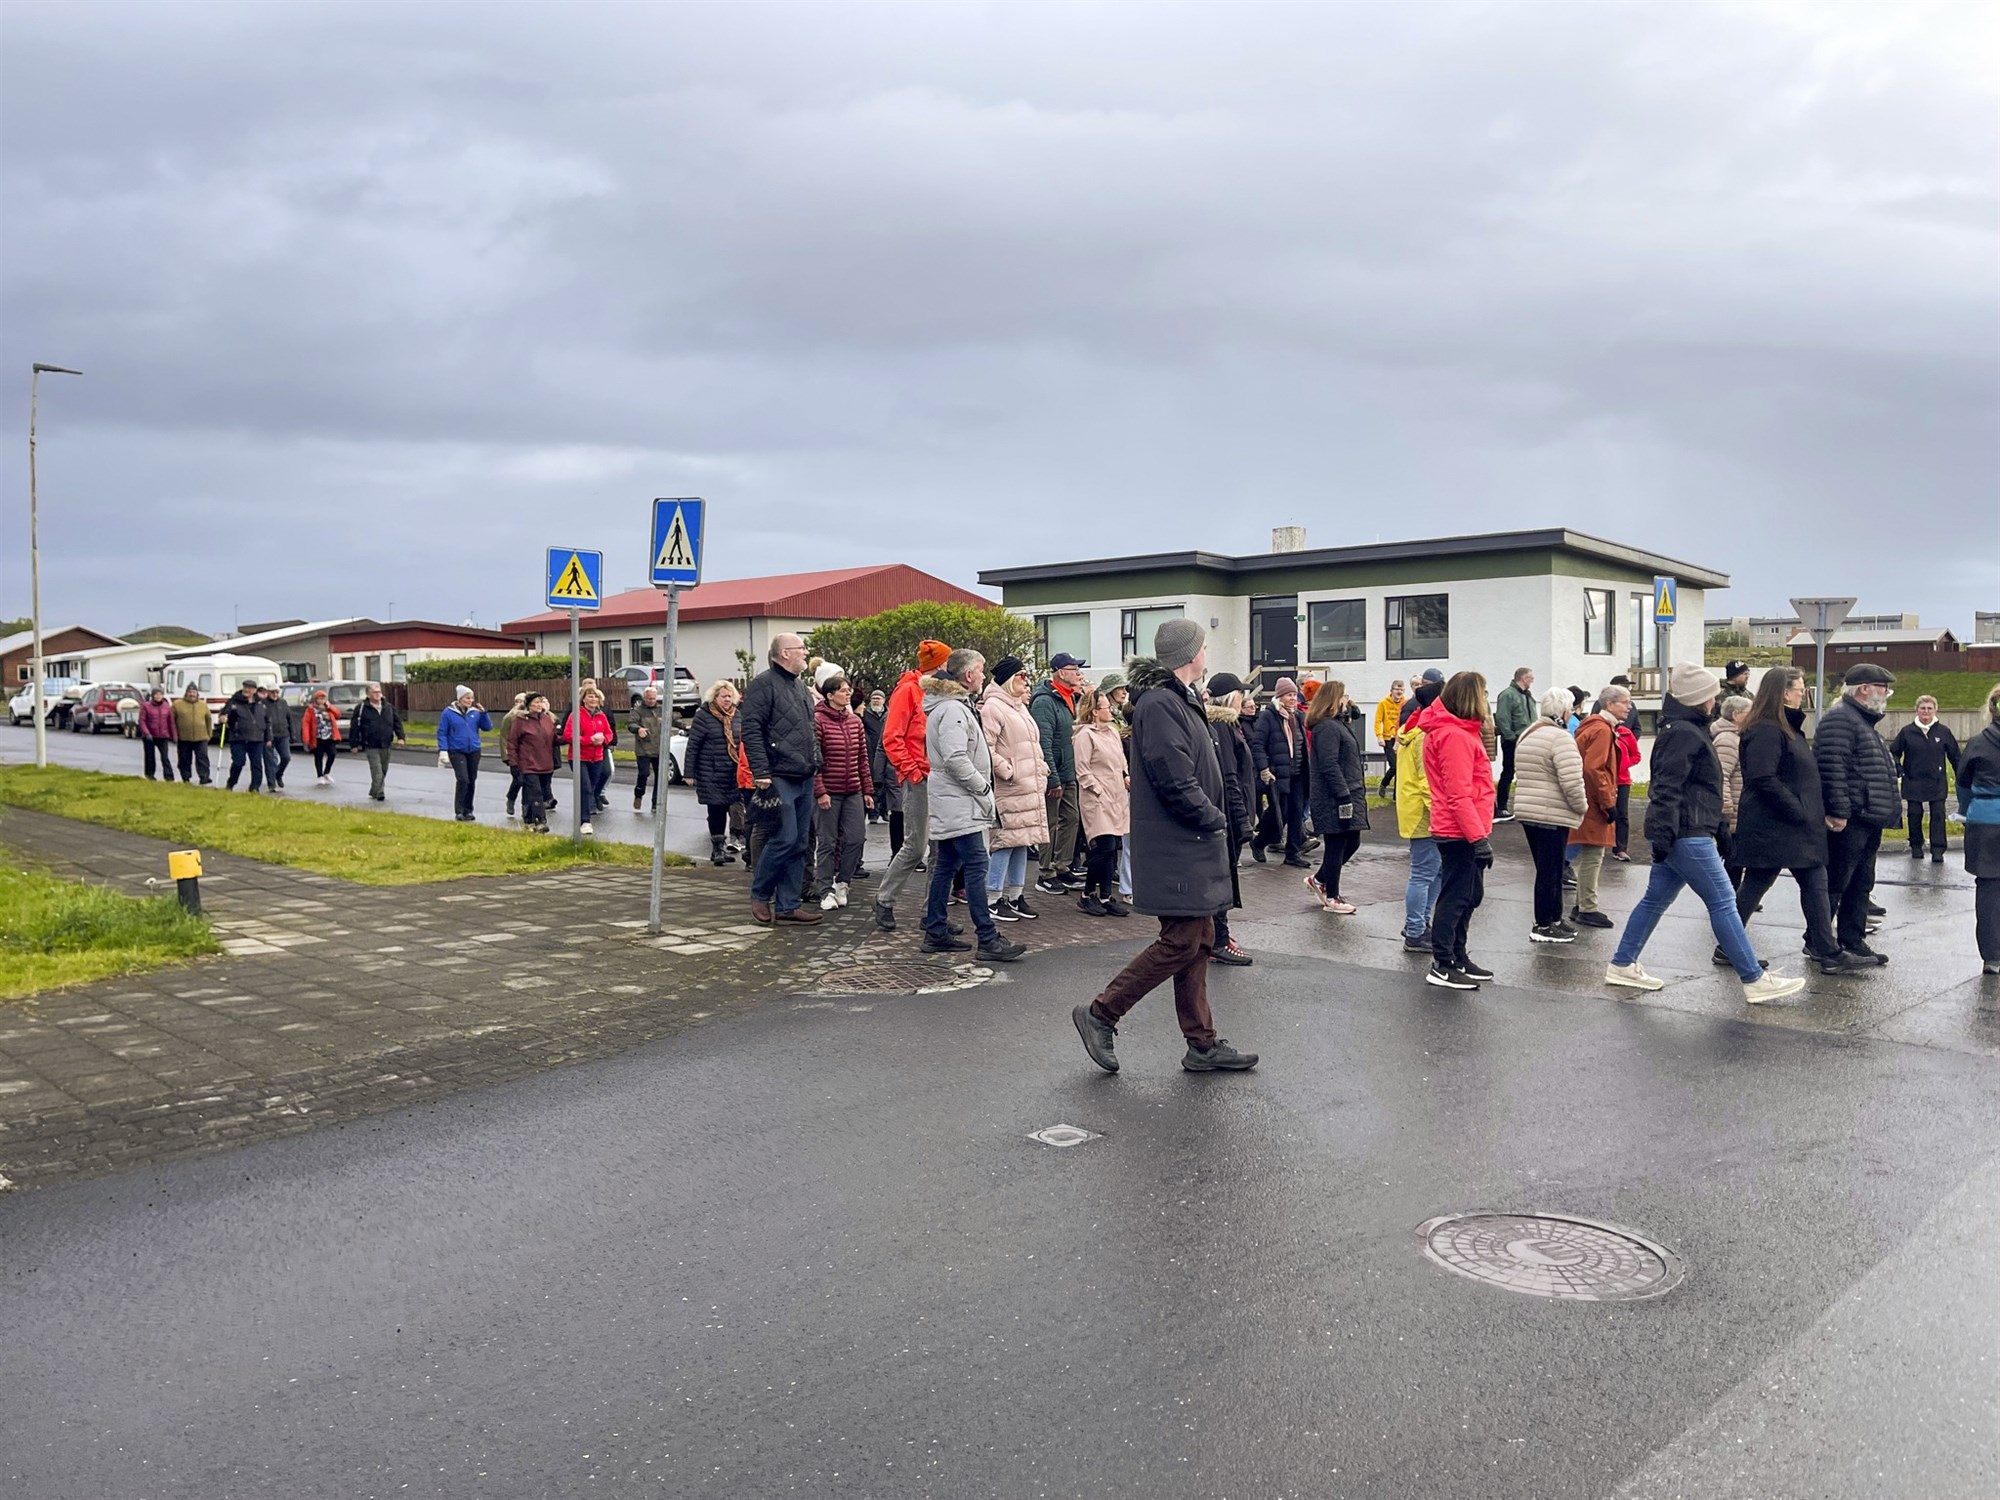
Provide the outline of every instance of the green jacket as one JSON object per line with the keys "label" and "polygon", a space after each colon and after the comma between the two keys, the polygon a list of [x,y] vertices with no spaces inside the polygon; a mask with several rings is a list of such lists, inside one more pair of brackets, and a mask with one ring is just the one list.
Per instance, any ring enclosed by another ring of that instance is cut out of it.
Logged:
{"label": "green jacket", "polygon": [[[662,725],[665,703],[648,706],[642,698],[633,702],[628,713],[627,727],[631,732],[637,753],[649,759],[658,759],[662,750]],[[647,732],[642,737],[639,732],[643,729]]]}
{"label": "green jacket", "polygon": [[1048,767],[1048,784],[1050,788],[1076,785],[1078,780],[1073,743],[1075,716],[1069,699],[1065,698],[1052,680],[1040,685],[1032,695],[1029,707],[1039,731],[1044,762]]}
{"label": "green jacket", "polygon": [[197,699],[191,702],[184,697],[173,701],[177,740],[185,742],[198,742],[210,740],[213,730],[213,716],[206,700]]}
{"label": "green jacket", "polygon": [[1539,716],[1535,700],[1531,694],[1511,682],[1499,694],[1495,704],[1495,727],[1501,742],[1514,742]]}

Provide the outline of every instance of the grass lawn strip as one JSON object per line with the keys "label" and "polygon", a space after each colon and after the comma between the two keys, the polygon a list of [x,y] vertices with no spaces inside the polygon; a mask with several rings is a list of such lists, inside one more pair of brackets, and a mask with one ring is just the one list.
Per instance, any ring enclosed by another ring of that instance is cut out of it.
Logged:
{"label": "grass lawn strip", "polygon": [[[649,866],[651,850],[641,845],[585,842],[406,815],[241,794],[62,767],[0,767],[0,804],[76,819],[207,851],[233,854],[373,885],[423,884],[470,877],[549,872],[591,865]],[[667,853],[667,862],[676,867],[691,863],[683,856]]]}
{"label": "grass lawn strip", "polygon": [[15,1000],[47,990],[146,971],[221,950],[206,922],[183,911],[172,897],[136,899],[102,887],[69,881],[26,867],[14,850],[0,850],[0,1000]]}

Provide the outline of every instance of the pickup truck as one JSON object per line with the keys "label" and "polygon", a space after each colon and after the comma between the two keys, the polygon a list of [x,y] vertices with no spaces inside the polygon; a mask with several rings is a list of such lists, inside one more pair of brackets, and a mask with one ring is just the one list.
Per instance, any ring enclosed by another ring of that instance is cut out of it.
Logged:
{"label": "pickup truck", "polygon": [[[79,696],[88,685],[80,679],[44,679],[41,697],[41,715],[45,723],[54,728],[66,728],[75,697],[65,696],[73,693]],[[32,722],[36,712],[32,686],[24,685],[8,704],[10,724],[17,726]]]}

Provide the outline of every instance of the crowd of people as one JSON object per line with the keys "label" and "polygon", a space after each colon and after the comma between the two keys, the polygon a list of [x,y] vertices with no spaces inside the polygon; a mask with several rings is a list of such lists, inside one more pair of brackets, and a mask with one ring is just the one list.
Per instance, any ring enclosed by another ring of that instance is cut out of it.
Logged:
{"label": "crowd of people", "polygon": [[[1206,966],[1252,964],[1229,925],[1241,903],[1241,851],[1297,869],[1313,903],[1330,916],[1354,915],[1342,876],[1371,826],[1362,711],[1341,683],[1279,680],[1265,705],[1238,676],[1208,672],[1205,635],[1190,621],[1163,624],[1151,654],[1089,684],[1083,661],[1059,652],[1039,683],[1023,661],[925,641],[895,687],[857,704],[849,675],[788,633],[772,640],[767,667],[740,693],[729,681],[712,684],[688,725],[684,772],[706,814],[712,865],[746,864],[756,922],[811,925],[848,904],[864,880],[867,825],[887,823],[891,856],[872,893],[875,925],[897,931],[897,903],[922,874],[922,950],[1014,963],[1028,950],[1004,929],[1040,918],[1036,900],[1063,897],[1090,918],[1155,917],[1158,937],[1074,1018],[1090,1057],[1114,1071],[1116,1022],[1149,990],[1171,978],[1191,1069],[1240,1069],[1256,1062],[1216,1037],[1206,999]],[[1641,835],[1652,856],[1646,888],[1620,930],[1604,982],[1649,991],[1663,986],[1640,961],[1660,919],[1689,887],[1709,916],[1715,965],[1733,970],[1752,1005],[1799,993],[1808,982],[1758,959],[1747,930],[1781,875],[1792,875],[1804,921],[1803,959],[1823,974],[1863,974],[1891,961],[1869,941],[1885,913],[1871,898],[1884,830],[1907,824],[1911,859],[1946,858],[1946,789],[1955,777],[1985,972],[2000,975],[2000,687],[1987,700],[1984,729],[1962,749],[1927,696],[1892,741],[1878,731],[1895,679],[1879,665],[1855,665],[1808,741],[1803,673],[1774,667],[1750,695],[1747,666],[1731,662],[1722,674],[1687,663],[1670,669],[1654,738]],[[1380,784],[1408,850],[1403,946],[1428,957],[1427,983],[1466,992],[1493,978],[1469,951],[1499,824],[1519,822],[1534,871],[1531,944],[1568,944],[1619,924],[1600,907],[1604,861],[1625,859],[1640,724],[1629,681],[1535,694],[1533,671],[1522,667],[1492,700],[1481,673],[1430,668],[1377,703],[1371,725],[1388,764]],[[546,832],[565,745],[577,745],[585,832],[604,809],[618,729],[594,681],[560,719],[542,695],[517,694],[500,727],[509,813]],[[229,787],[282,791],[291,748],[289,710],[272,685],[236,693],[222,711]],[[369,759],[372,797],[380,801],[391,748],[407,743],[400,714],[375,684],[345,722],[320,691],[305,704],[303,739],[325,784],[341,745]],[[138,712],[147,774],[208,781],[209,706],[194,689],[173,704],[156,688]],[[438,721],[438,752],[454,771],[457,818],[469,821],[488,713],[463,685]],[[624,726],[637,762],[633,810],[656,806],[670,718],[649,684]]]}

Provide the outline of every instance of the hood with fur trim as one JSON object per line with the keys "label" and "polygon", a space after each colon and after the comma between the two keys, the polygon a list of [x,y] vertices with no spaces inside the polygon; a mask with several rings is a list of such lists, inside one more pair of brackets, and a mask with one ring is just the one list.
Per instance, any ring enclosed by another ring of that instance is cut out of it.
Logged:
{"label": "hood with fur trim", "polygon": [[1211,702],[1205,706],[1208,720],[1213,723],[1235,724],[1241,720],[1240,710],[1230,705]]}

